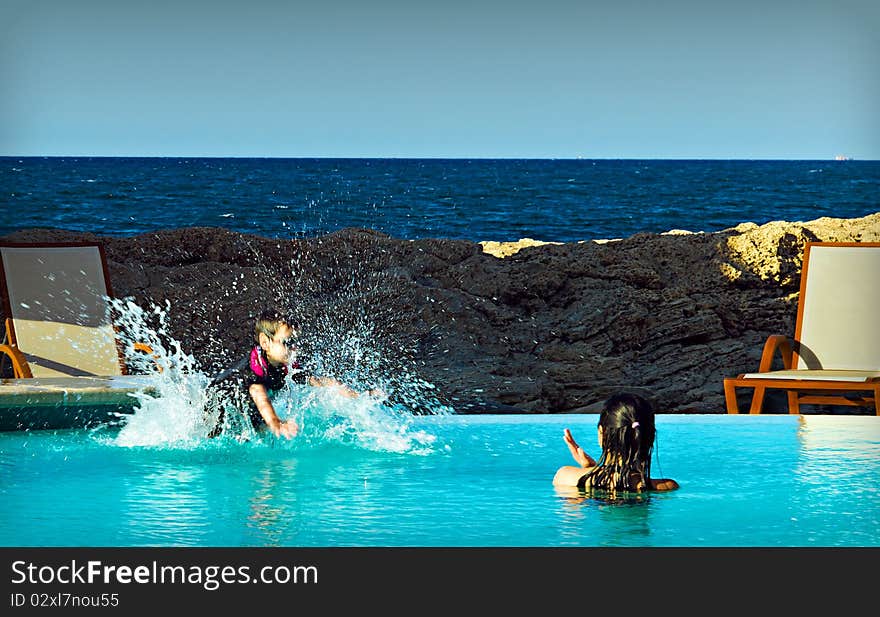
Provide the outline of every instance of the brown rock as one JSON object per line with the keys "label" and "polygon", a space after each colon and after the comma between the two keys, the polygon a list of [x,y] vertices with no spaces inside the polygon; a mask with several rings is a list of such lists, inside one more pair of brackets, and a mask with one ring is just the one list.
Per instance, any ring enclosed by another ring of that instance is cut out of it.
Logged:
{"label": "brown rock", "polygon": [[757,368],[763,342],[770,333],[793,334],[802,252],[806,241],[880,241],[880,213],[859,219],[820,219],[804,223],[774,222],[759,226],[747,223],[713,234],[637,234],[624,240],[559,244],[524,240],[512,248],[451,240],[398,240],[370,230],[348,229],[313,239],[277,240],[211,228],[186,228],[118,239],[56,230],[21,230],[3,239],[20,241],[103,240],[115,294],[142,304],[170,302],[171,333],[210,373],[238,358],[251,344],[251,320],[265,303],[287,306],[304,326],[304,342],[327,371],[354,381],[385,380],[409,406],[418,409],[420,400],[436,397],[462,412],[593,412],[612,391],[625,388],[651,396],[663,412],[724,412],[722,378]]}

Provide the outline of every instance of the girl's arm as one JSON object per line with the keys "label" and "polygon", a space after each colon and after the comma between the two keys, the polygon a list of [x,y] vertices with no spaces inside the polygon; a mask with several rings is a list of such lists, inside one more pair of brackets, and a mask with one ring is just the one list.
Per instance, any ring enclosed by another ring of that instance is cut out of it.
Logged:
{"label": "girl's arm", "polygon": [[597,466],[597,461],[587,454],[575,441],[569,429],[565,427],[564,432],[564,440],[576,462],[582,467],[587,468]]}
{"label": "girl's arm", "polygon": [[557,486],[577,487],[585,474],[589,473],[590,468],[570,466],[564,466],[559,468],[553,479],[553,484]]}
{"label": "girl's arm", "polygon": [[674,490],[679,488],[679,484],[675,480],[669,479],[651,479],[652,489],[658,491],[667,491]]}
{"label": "girl's arm", "polygon": [[568,428],[564,428],[564,440],[572,456],[579,466],[564,466],[558,469],[553,480],[553,484],[557,486],[577,487],[584,475],[597,465],[597,461],[590,456],[577,444]]}

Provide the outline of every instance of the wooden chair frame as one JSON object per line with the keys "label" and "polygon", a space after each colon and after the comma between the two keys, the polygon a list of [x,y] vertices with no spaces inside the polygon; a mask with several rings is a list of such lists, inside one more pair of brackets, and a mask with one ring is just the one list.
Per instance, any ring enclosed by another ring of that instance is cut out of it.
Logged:
{"label": "wooden chair frame", "polygon": [[[843,378],[836,380],[763,378],[745,373],[733,378],[725,378],[723,382],[727,411],[730,415],[740,413],[736,395],[736,387],[754,388],[749,414],[761,414],[767,388],[785,390],[787,394],[789,414],[799,414],[801,404],[834,405],[865,407],[873,406],[876,414],[880,416],[880,376],[864,380],[854,381]],[[791,370],[798,366],[798,356],[805,302],[810,252],[813,246],[869,247],[880,248],[880,243],[833,243],[818,242],[806,244],[802,270],[798,309],[794,341],[783,335],[771,335],[765,343],[759,367],[758,373],[770,373],[774,358],[778,352],[785,370]],[[868,370],[880,370],[879,366]]]}
{"label": "wooden chair frame", "polygon": [[[15,378],[32,378],[33,374],[25,356],[18,347],[16,339],[15,326],[8,287],[2,261],[2,256],[0,256],[0,300],[6,313],[4,342],[0,346],[0,355],[4,355],[11,360],[13,371]],[[48,248],[98,248],[103,273],[106,296],[112,298],[113,294],[103,244],[87,242],[31,243],[18,243],[2,242],[0,246],[4,247],[33,249]],[[120,372],[121,376],[129,373],[118,336],[115,341]],[[144,343],[135,343],[133,348],[137,351],[154,355],[152,348]],[[114,325],[114,332],[118,330]]]}

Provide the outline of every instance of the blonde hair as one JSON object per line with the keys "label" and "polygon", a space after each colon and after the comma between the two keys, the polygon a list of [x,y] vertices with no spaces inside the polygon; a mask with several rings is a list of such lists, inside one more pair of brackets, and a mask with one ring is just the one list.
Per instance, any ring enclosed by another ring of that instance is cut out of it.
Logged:
{"label": "blonde hair", "polygon": [[256,318],[254,326],[255,338],[258,343],[261,332],[272,339],[283,324],[295,330],[296,328],[292,320],[277,309],[266,309]]}

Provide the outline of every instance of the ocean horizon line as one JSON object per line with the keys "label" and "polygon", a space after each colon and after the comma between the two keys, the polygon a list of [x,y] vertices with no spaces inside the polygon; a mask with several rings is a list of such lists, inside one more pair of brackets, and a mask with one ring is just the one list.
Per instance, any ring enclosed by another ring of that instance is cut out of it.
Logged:
{"label": "ocean horizon line", "polygon": [[243,155],[115,155],[93,154],[45,154],[11,155],[0,155],[0,159],[97,159],[160,160],[305,160],[386,161],[603,161],[700,162],[830,162],[839,163],[862,162],[880,162],[880,159],[865,159],[848,157],[842,160],[835,155],[829,158],[789,158],[767,157],[745,158],[731,157],[563,157],[489,156],[456,157],[448,156],[265,156]]}

